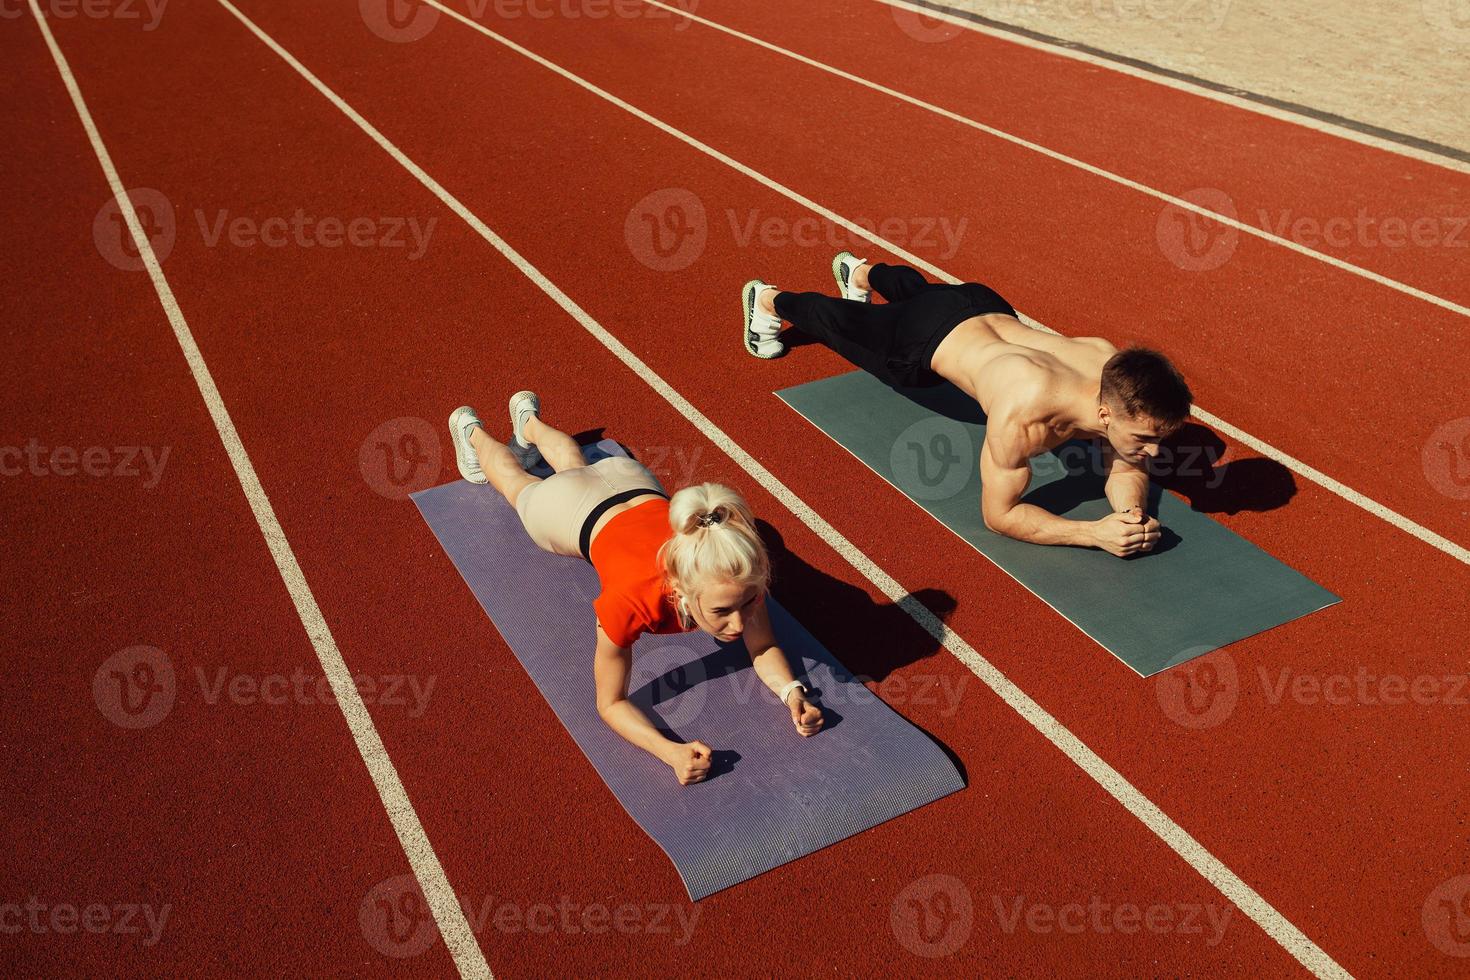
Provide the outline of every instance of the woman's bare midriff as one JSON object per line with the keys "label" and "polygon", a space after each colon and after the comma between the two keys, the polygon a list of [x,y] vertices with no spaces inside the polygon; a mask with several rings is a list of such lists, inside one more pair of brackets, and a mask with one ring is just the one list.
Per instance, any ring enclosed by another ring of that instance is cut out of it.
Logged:
{"label": "woman's bare midriff", "polygon": [[642,494],[627,501],[615,505],[602,514],[594,525],[592,533],[589,538],[589,552],[591,547],[591,543],[595,541],[603,528],[616,516],[628,510],[657,499],[662,499],[661,495],[651,492],[646,494]]}

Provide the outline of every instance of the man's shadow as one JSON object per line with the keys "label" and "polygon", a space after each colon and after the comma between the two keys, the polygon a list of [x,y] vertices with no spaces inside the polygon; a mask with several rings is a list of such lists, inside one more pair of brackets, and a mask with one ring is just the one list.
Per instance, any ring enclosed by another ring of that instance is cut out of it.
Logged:
{"label": "man's shadow", "polygon": [[1194,511],[1205,513],[1238,513],[1244,511],[1269,511],[1285,506],[1297,492],[1295,477],[1288,468],[1271,459],[1251,458],[1220,464],[1226,448],[1225,443],[1207,427],[1189,422],[1162,444],[1159,457],[1150,466],[1152,482],[1185,497]]}

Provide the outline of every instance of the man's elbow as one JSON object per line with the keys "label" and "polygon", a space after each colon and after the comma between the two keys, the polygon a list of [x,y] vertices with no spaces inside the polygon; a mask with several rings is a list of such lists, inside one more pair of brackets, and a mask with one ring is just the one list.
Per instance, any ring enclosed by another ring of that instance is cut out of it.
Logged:
{"label": "man's elbow", "polygon": [[1010,518],[1009,511],[997,511],[982,507],[982,519],[985,527],[991,532],[1009,536]]}

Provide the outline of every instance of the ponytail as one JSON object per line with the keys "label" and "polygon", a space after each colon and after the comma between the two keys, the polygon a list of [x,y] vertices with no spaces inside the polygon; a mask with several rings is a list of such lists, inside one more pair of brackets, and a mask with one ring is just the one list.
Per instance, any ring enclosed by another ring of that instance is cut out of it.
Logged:
{"label": "ponytail", "polygon": [[720,484],[706,483],[682,488],[670,499],[669,516],[673,535],[660,550],[659,559],[668,583],[677,591],[692,599],[711,584],[726,581],[765,590],[769,583],[770,571],[768,555],[756,529],[753,516],[747,504],[736,491]]}

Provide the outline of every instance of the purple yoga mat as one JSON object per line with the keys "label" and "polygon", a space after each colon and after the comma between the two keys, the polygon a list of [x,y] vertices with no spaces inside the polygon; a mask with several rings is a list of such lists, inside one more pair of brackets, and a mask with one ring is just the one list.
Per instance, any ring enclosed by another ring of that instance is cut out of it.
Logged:
{"label": "purple yoga mat", "polygon": [[[643,637],[635,643],[630,698],[660,727],[680,741],[701,740],[715,751],[712,777],[695,786],[680,787],[668,766],[614,734],[597,714],[591,655],[595,645],[592,599],[601,591],[595,569],[581,560],[543,553],[530,541],[513,509],[491,488],[460,481],[413,494],[413,500],[454,564],[555,713],[627,812],[668,855],[695,901],[962,789],[961,776],[943,750],[869,691],[772,598],[767,601],[775,634],[798,676],[819,693],[827,719],[824,731],[808,739],[796,734],[787,710],[756,676],[743,643],[723,644],[704,633]],[[607,440],[585,451],[589,460],[624,451]]]}

